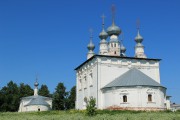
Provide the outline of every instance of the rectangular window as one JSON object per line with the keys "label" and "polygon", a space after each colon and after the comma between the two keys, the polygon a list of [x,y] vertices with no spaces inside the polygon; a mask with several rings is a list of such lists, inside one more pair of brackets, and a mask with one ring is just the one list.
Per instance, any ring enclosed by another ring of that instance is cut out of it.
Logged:
{"label": "rectangular window", "polygon": [[83,80],[79,79],[79,90],[83,89],[82,88],[82,81]]}
{"label": "rectangular window", "polygon": [[150,93],[148,96],[148,102],[152,102],[152,95]]}
{"label": "rectangular window", "polygon": [[127,102],[127,96],[125,94],[123,97],[123,102]]}
{"label": "rectangular window", "polygon": [[89,74],[90,82],[90,88],[93,84],[93,74],[91,73]]}
{"label": "rectangular window", "polygon": [[84,88],[87,88],[87,77],[85,75],[84,80]]}

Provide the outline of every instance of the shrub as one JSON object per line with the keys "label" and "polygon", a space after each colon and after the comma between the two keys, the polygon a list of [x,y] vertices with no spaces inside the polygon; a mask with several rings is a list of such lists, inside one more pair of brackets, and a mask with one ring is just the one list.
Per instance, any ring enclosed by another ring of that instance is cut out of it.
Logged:
{"label": "shrub", "polygon": [[89,116],[93,116],[96,115],[96,102],[95,98],[91,97],[89,98],[91,99],[87,100],[86,110],[86,114]]}

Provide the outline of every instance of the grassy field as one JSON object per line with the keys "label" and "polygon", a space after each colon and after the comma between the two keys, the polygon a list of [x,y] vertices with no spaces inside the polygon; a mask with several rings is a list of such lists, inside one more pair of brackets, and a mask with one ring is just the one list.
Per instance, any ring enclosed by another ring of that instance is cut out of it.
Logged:
{"label": "grassy field", "polygon": [[96,116],[91,117],[87,116],[86,116],[84,111],[78,111],[72,110],[70,111],[58,111],[40,112],[21,113],[13,112],[6,112],[0,113],[0,120],[180,120],[180,112],[148,112],[130,111],[98,111]]}

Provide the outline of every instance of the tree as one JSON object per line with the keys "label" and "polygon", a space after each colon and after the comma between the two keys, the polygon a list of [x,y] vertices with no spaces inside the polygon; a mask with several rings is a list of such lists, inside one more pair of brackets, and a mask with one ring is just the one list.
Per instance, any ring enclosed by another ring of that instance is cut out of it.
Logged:
{"label": "tree", "polygon": [[28,96],[32,96],[33,94],[33,90],[29,85],[22,83],[21,83],[19,87],[20,97],[20,98]]}
{"label": "tree", "polygon": [[41,89],[40,87],[38,94],[42,96],[49,97],[50,97],[50,93],[47,86],[45,85],[41,85]]}
{"label": "tree", "polygon": [[86,114],[89,116],[94,116],[96,113],[96,109],[95,105],[96,107],[96,102],[95,98],[91,97],[90,98],[87,102],[86,109]]}
{"label": "tree", "polygon": [[68,109],[74,109],[75,108],[76,94],[76,86],[73,86],[70,91],[70,94],[68,98]]}
{"label": "tree", "polygon": [[3,101],[2,99],[3,102],[1,106],[1,111],[10,111],[14,112],[12,111],[17,111],[19,106],[20,100],[19,90],[17,84],[15,83],[12,82],[14,81],[10,81],[7,85],[8,86],[4,86],[1,90],[0,92],[3,97]]}
{"label": "tree", "polygon": [[4,96],[1,92],[1,89],[0,91],[0,111],[3,111],[2,106],[4,102]]}
{"label": "tree", "polygon": [[66,88],[63,83],[59,83],[56,88],[55,90],[56,90],[54,94],[53,95],[53,104],[52,102],[53,106],[53,109],[56,110],[65,110],[66,108],[65,104],[66,106],[65,102],[66,104],[66,98],[68,94],[66,91]]}

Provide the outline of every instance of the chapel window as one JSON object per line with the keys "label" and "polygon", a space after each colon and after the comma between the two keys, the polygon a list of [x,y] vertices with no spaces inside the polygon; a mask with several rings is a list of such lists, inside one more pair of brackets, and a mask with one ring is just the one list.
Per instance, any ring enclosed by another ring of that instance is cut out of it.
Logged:
{"label": "chapel window", "polygon": [[123,102],[127,102],[127,96],[125,94],[123,97]]}
{"label": "chapel window", "polygon": [[79,79],[79,90],[83,89],[82,88],[82,81],[83,80]]}
{"label": "chapel window", "polygon": [[93,75],[94,74],[90,73],[90,86],[92,86],[93,82]]}
{"label": "chapel window", "polygon": [[88,101],[86,96],[85,98],[84,96],[83,106],[86,106]]}
{"label": "chapel window", "polygon": [[84,88],[87,88],[87,77],[85,75],[84,80]]}
{"label": "chapel window", "polygon": [[148,102],[152,102],[152,95],[150,93],[148,96]]}

